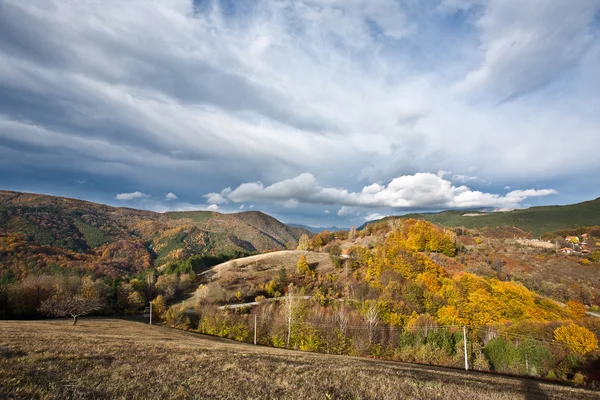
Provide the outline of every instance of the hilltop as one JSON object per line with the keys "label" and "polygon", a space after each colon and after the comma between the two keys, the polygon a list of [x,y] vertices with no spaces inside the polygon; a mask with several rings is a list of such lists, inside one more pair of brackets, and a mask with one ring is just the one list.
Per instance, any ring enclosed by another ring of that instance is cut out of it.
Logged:
{"label": "hilltop", "polygon": [[[423,219],[441,225],[452,227],[462,226],[468,228],[494,228],[506,226],[514,226],[532,234],[536,237],[548,232],[585,226],[595,226],[600,225],[600,198],[576,204],[560,206],[546,206],[534,207],[503,212],[483,212],[479,210],[445,211],[437,213],[414,213],[396,217],[387,217],[379,221],[401,218],[406,219]],[[359,229],[363,229],[368,225],[377,221],[370,221],[362,225]]]}
{"label": "hilltop", "polygon": [[249,254],[271,250],[279,250],[296,245],[298,239],[306,230],[287,226],[264,213],[253,211],[232,214],[204,211],[159,213],[148,211],[114,207],[75,199],[28,193],[0,191],[0,263],[4,266],[0,272],[0,281],[7,272],[6,267],[11,266],[10,274],[20,276],[33,269],[36,273],[57,269],[93,269],[97,274],[115,276],[133,273],[173,262],[184,261],[192,255],[215,256]]}

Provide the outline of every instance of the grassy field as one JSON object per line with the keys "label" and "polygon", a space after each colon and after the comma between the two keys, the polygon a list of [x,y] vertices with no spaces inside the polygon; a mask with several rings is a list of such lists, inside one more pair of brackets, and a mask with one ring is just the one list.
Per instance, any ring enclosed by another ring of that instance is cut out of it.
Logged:
{"label": "grassy field", "polygon": [[157,326],[150,326],[135,322],[110,319],[84,319],[75,327],[65,320],[39,321],[0,321],[0,398],[15,399],[48,398],[117,398],[138,399],[171,398],[228,399],[410,399],[599,399],[600,393],[532,380],[340,356],[332,356],[247,345]]}

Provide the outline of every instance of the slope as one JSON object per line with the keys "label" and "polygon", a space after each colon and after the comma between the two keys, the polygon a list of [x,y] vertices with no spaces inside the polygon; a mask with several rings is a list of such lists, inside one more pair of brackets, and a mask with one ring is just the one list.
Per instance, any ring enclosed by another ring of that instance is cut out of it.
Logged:
{"label": "slope", "polygon": [[[424,219],[437,224],[447,226],[463,226],[467,228],[481,228],[486,227],[491,228],[505,226],[514,226],[538,236],[544,233],[558,230],[583,226],[595,226],[600,225],[600,198],[593,200],[570,205],[533,207],[505,212],[492,212],[486,213],[475,210],[465,211],[447,211],[436,213],[417,213],[404,215],[400,217],[387,217],[383,220],[399,218],[409,218]],[[362,229],[372,222],[368,222],[359,228]]]}
{"label": "slope", "polygon": [[37,397],[46,398],[91,398],[172,399],[178,398],[245,399],[427,399],[440,398],[452,400],[471,399],[596,399],[598,392],[554,384],[544,381],[425,366],[343,356],[326,355],[257,346],[123,320],[105,319],[84,319],[74,328],[65,321],[0,321],[0,334],[3,339],[0,361],[0,397],[22,399]]}
{"label": "slope", "polygon": [[217,255],[247,253],[285,249],[288,242],[296,243],[301,234],[309,231],[288,227],[270,216],[259,212],[228,214],[204,211],[164,213],[113,207],[75,199],[28,193],[0,191],[0,263],[5,266],[12,265],[16,275],[22,276],[32,269],[39,271],[65,265],[77,269],[77,265],[96,270],[102,275],[120,275],[138,271],[174,261],[183,260],[195,254]]}

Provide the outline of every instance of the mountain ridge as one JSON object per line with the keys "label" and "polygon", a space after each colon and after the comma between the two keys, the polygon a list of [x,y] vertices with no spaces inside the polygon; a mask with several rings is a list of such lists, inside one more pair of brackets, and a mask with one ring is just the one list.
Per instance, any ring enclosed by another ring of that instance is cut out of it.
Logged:
{"label": "mountain ridge", "polygon": [[[460,210],[448,210],[435,213],[412,213],[399,216],[388,216],[379,220],[369,221],[360,226],[359,230],[366,228],[369,224],[378,223],[392,219],[423,219],[441,225],[451,227],[463,226],[467,228],[495,228],[503,226],[513,226],[524,230],[536,236],[563,229],[572,229],[584,226],[595,226],[600,225],[600,197],[595,199],[573,204],[561,205],[539,206],[500,212],[482,212],[478,209]],[[465,214],[481,214],[477,216],[469,216]]]}
{"label": "mountain ridge", "polygon": [[124,207],[115,207],[83,200],[32,193],[0,191],[0,263],[20,266],[21,272],[25,272],[29,265],[52,268],[56,265],[74,265],[78,263],[104,271],[107,267],[112,275],[120,275],[122,271],[134,272],[165,264],[184,260],[195,254],[214,256],[232,254],[248,254],[273,250],[280,250],[295,245],[302,234],[313,235],[307,230],[289,227],[267,214],[257,211],[226,214],[209,211],[177,212],[160,213]]}

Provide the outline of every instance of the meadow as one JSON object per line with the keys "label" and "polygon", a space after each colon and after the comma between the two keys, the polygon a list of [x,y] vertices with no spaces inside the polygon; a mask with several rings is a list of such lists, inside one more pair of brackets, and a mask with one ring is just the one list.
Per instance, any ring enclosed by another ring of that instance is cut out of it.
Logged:
{"label": "meadow", "polygon": [[598,392],[537,380],[359,358],[311,353],[257,346],[127,320],[96,318],[83,318],[76,327],[67,320],[21,321],[0,321],[0,398],[15,399],[93,399],[116,398],[139,399],[168,399],[187,398],[212,399],[466,399],[598,399]]}

